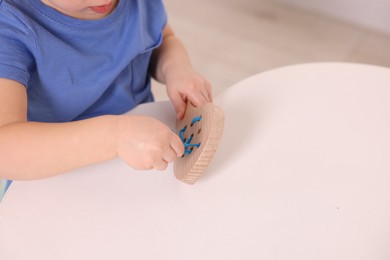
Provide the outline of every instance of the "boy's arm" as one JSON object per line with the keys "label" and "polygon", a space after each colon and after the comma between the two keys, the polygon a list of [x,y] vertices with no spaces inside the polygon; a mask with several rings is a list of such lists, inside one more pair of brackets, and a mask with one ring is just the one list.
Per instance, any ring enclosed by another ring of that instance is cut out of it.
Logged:
{"label": "boy's arm", "polygon": [[179,39],[175,36],[173,31],[169,25],[167,24],[163,31],[163,40],[161,45],[153,53],[150,68],[153,76],[160,82],[166,84],[168,95],[174,106],[179,119],[183,118],[187,99],[195,106],[199,106],[207,102],[212,102],[212,95],[210,83],[193,70],[189,57],[185,48]]}
{"label": "boy's arm", "polygon": [[68,123],[50,123],[28,122],[26,117],[27,105],[26,91],[23,85],[14,81],[0,78],[0,177],[15,180],[20,180],[44,178],[87,165],[111,159],[119,155],[131,166],[138,169],[164,169],[166,164],[182,154],[182,144],[179,138],[164,125],[156,120],[144,117],[126,116],[104,116]]}

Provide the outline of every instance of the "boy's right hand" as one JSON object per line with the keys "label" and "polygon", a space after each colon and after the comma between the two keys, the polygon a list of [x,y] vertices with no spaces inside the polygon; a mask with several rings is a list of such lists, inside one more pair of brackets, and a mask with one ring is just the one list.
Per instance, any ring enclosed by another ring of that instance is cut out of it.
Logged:
{"label": "boy's right hand", "polygon": [[117,140],[117,155],[132,167],[139,170],[149,170],[153,169],[158,170],[166,170],[168,163],[172,162],[178,157],[182,156],[184,152],[184,147],[182,142],[178,136],[174,133],[165,125],[161,122],[153,118],[144,116],[132,116],[124,115],[120,116],[116,134]]}

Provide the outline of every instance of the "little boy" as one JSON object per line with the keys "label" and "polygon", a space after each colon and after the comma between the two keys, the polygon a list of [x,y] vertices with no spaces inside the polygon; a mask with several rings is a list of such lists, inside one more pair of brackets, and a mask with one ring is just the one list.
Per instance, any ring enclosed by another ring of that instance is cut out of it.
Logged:
{"label": "little boy", "polygon": [[185,49],[166,22],[167,18],[161,0],[0,0],[0,179],[23,180],[43,178],[55,175],[77,168],[117,157],[123,158],[132,168],[145,170],[149,169],[164,170],[167,164],[183,154],[183,145],[178,136],[162,123],[150,117],[121,115],[141,103],[153,101],[150,89],[150,74],[166,85],[167,92],[179,119],[183,117],[187,100],[197,107],[212,100],[210,84],[193,70]]}

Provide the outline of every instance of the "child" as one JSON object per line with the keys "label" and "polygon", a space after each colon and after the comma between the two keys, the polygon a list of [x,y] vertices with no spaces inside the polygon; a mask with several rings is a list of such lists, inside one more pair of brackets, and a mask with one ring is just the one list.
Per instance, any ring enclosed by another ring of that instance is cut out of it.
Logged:
{"label": "child", "polygon": [[183,117],[187,100],[196,106],[212,101],[210,84],[194,71],[184,48],[167,23],[162,0],[0,0],[0,179],[21,180],[44,178],[119,156],[133,168],[145,170],[151,169],[164,170],[167,164],[183,154],[183,145],[178,136],[162,123],[150,117],[121,115],[141,103],[154,100],[150,91],[150,74],[166,85],[167,92],[179,119]]}

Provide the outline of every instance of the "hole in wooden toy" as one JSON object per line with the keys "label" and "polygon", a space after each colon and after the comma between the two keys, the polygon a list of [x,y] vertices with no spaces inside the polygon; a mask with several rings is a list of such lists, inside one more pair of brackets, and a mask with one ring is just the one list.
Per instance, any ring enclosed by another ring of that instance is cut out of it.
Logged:
{"label": "hole in wooden toy", "polygon": [[200,127],[197,133],[199,135],[200,134],[202,129]]}

